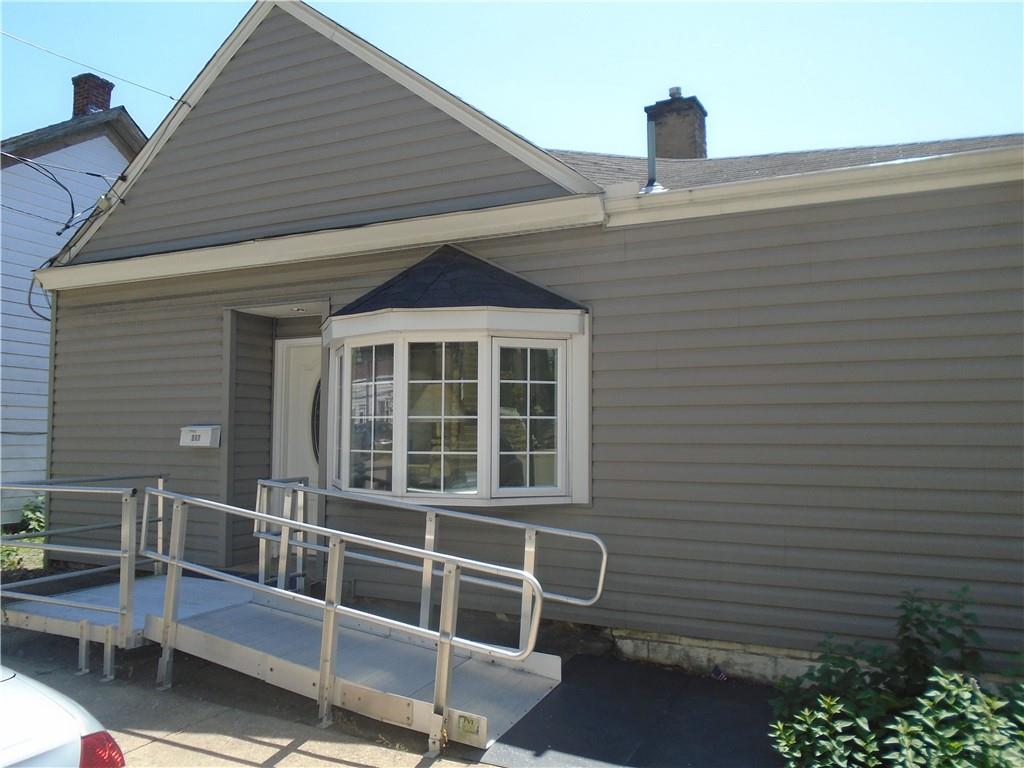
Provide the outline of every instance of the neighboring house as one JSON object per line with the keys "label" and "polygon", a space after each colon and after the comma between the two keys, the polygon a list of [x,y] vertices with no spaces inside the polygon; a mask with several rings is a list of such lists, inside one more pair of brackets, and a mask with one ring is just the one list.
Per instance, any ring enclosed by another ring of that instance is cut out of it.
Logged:
{"label": "neighboring house", "polygon": [[[251,506],[258,477],[308,475],[319,483],[594,532],[606,540],[610,554],[606,594],[594,609],[550,608],[546,616],[616,628],[627,652],[660,658],[720,659],[744,652],[800,656],[827,634],[872,641],[892,635],[896,601],[909,588],[939,598],[969,583],[987,643],[999,653],[1022,646],[1022,141],[1021,135],[723,159],[704,158],[704,107],[677,92],[647,109],[661,154],[653,190],[645,159],[539,149],[303,4],[281,2],[254,5],[137,157],[115,190],[124,202],[94,216],[41,279],[54,296],[57,323],[51,475],[169,472],[180,491]],[[227,568],[253,561],[251,526],[192,510],[190,556]],[[422,542],[422,528],[387,510],[330,506],[318,514],[329,526]],[[593,561],[542,542],[539,573],[554,588],[586,584]],[[419,584],[389,582],[370,566],[345,565],[357,595],[415,599]],[[508,558],[516,544],[452,532],[439,546],[483,558]],[[179,429],[192,424],[220,424],[223,438],[214,450],[179,446]],[[51,510],[57,524],[90,522],[98,512],[58,501]],[[492,599],[484,608],[517,611]]]}
{"label": "neighboring house", "polygon": [[[2,351],[2,433],[0,473],[4,482],[34,482],[46,477],[47,394],[50,354],[49,308],[44,292],[36,285],[32,303],[38,315],[29,307],[28,294],[32,273],[68,243],[88,213],[146,141],[144,135],[123,107],[109,108],[113,84],[89,73],[74,77],[73,115],[69,120],[2,140],[2,307],[0,311],[0,331]],[[2,512],[4,523],[19,521],[26,494],[3,493]],[[76,217],[68,225],[73,201]]]}

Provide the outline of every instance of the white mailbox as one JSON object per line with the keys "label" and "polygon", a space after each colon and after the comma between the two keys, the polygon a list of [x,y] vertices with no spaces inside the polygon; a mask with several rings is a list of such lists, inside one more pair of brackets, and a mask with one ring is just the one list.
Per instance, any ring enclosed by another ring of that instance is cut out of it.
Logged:
{"label": "white mailbox", "polygon": [[221,429],[220,425],[189,425],[181,428],[181,432],[179,445],[183,446],[205,448],[214,448],[219,447]]}

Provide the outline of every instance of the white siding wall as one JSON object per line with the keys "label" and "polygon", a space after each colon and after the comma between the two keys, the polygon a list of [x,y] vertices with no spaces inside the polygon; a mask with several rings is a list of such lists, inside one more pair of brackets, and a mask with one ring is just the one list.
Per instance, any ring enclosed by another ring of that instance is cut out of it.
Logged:
{"label": "white siding wall", "polygon": [[[17,163],[2,169],[2,272],[2,302],[0,306],[0,390],[2,394],[2,444],[0,450],[3,482],[34,481],[46,476],[47,395],[49,358],[49,323],[33,314],[28,306],[27,295],[32,271],[53,255],[72,237],[75,227],[58,237],[56,233],[70,214],[69,196],[53,182],[29,166]],[[40,162],[106,174],[120,174],[127,161],[107,137],[100,136],[33,158]],[[106,180],[56,169],[52,172],[74,193],[76,211],[87,211],[108,188]],[[3,522],[17,521],[27,494],[3,494]],[[44,295],[37,285],[32,304],[45,315],[49,312]]]}

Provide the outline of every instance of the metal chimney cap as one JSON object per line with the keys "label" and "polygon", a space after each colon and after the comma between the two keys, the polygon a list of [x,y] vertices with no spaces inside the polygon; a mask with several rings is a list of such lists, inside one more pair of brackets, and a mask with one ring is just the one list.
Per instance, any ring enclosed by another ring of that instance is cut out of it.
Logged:
{"label": "metal chimney cap", "polygon": [[682,95],[681,88],[682,87],[676,86],[674,87],[670,87],[669,92],[669,98],[681,98]]}

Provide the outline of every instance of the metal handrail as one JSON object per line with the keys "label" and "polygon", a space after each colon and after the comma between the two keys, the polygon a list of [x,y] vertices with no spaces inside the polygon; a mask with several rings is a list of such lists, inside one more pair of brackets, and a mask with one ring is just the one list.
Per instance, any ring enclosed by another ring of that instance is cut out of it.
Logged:
{"label": "metal handrail", "polygon": [[[452,679],[454,649],[458,648],[512,661],[522,661],[532,653],[536,643],[544,594],[541,585],[533,575],[525,571],[344,532],[297,520],[286,523],[300,533],[326,537],[329,542],[325,596],[323,600],[255,582],[188,561],[184,557],[188,512],[191,507],[203,508],[273,525],[282,525],[281,518],[219,502],[148,487],[145,495],[172,501],[170,547],[168,556],[146,549],[144,541],[140,542],[140,554],[161,560],[168,565],[162,624],[162,650],[157,682],[166,687],[170,685],[178,610],[178,596],[182,572],[186,570],[292,601],[322,608],[323,614],[318,695],[321,720],[328,723],[333,699],[336,618],[345,616],[428,639],[436,643],[437,655],[430,740],[432,748],[440,745],[448,712],[448,695]],[[346,547],[350,544],[443,564],[440,626],[436,631],[340,605],[341,583]],[[529,625],[517,650],[458,637],[455,633],[460,583],[463,569],[520,582],[530,590],[537,607],[529,613]],[[282,542],[285,553],[290,539],[285,535]]]}
{"label": "metal handrail", "polygon": [[[89,547],[25,541],[26,536],[0,537],[0,544],[11,542],[14,546],[68,554],[77,554],[95,557],[118,559],[119,580],[118,603],[116,608],[105,606],[89,606],[64,598],[31,594],[0,586],[0,596],[35,602],[60,605],[73,608],[94,610],[118,615],[118,642],[126,648],[130,643],[133,630],[133,608],[136,559],[137,489],[131,487],[74,485],[58,481],[47,481],[39,483],[0,483],[0,490],[15,490],[39,493],[63,493],[109,495],[121,497],[120,548]],[[52,535],[96,530],[97,526],[88,525],[36,532],[33,536],[45,539]],[[105,673],[108,678],[112,676],[112,649],[108,648],[105,654]],[[77,577],[95,570],[110,570],[106,565],[100,568],[68,573],[67,578]],[[107,482],[108,478],[89,478],[84,481]],[[147,475],[142,477],[157,477],[159,484],[163,483],[164,475]],[[127,479],[120,476],[111,480]],[[40,580],[30,580],[36,584]]]}
{"label": "metal handrail", "polygon": [[[607,547],[601,539],[593,534],[548,526],[536,525],[419,504],[407,501],[349,491],[317,488],[284,480],[258,480],[258,498],[266,499],[265,489],[274,488],[284,489],[287,494],[298,494],[299,500],[309,494],[349,501],[354,501],[406,511],[420,512],[426,515],[424,541],[424,549],[434,552],[439,518],[444,517],[473,523],[521,530],[524,535],[523,571],[533,574],[536,563],[537,534],[541,534],[586,541],[595,545],[600,553],[600,562],[595,590],[590,597],[578,597],[555,592],[546,592],[545,599],[549,602],[584,607],[595,605],[603,593],[608,557]],[[431,616],[433,579],[436,574],[433,563],[425,558],[421,569],[420,626],[428,628]],[[282,526],[282,534],[258,533],[254,535],[275,539],[283,537],[298,546],[313,549],[318,547],[302,542],[293,542],[288,538],[286,526]],[[527,615],[531,609],[531,599],[528,589],[523,587],[521,602],[521,615]],[[408,564],[392,562],[388,563],[409,570]],[[284,513],[289,514],[286,506]]]}

